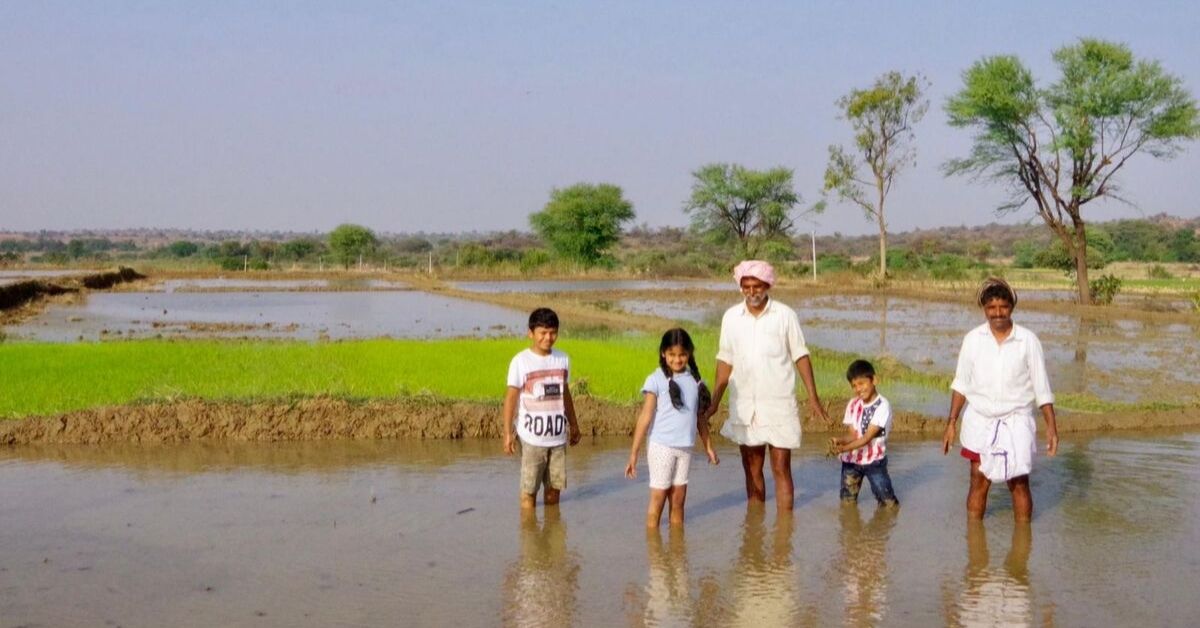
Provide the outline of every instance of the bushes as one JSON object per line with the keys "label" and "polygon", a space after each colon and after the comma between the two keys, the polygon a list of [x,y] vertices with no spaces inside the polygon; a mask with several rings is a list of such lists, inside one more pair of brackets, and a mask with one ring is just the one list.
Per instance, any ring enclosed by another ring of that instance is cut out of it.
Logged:
{"label": "bushes", "polygon": [[1107,305],[1112,303],[1116,295],[1120,290],[1123,284],[1121,279],[1111,274],[1106,274],[1094,280],[1089,281],[1089,290],[1093,303],[1100,305]]}
{"label": "bushes", "polygon": [[1154,264],[1147,272],[1149,279],[1173,279],[1175,276],[1160,264]]}

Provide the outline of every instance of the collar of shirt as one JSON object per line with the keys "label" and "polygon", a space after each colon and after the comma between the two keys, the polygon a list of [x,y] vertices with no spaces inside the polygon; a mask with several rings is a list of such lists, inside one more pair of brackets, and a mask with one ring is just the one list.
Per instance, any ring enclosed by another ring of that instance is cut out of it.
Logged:
{"label": "collar of shirt", "polygon": [[[1012,328],[1009,334],[1000,344],[1007,343],[1011,341],[1018,341],[1023,342],[1025,338],[1024,334],[1025,330],[1014,322]],[[977,333],[982,336],[985,336],[994,340],[994,336],[991,331],[989,323],[985,323],[977,328]]]}

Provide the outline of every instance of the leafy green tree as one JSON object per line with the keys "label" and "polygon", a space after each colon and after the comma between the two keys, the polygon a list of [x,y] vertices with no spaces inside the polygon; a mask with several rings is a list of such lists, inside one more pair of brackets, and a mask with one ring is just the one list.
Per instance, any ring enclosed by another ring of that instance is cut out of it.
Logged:
{"label": "leafy green tree", "polygon": [[787,240],[794,228],[794,208],[801,201],[793,186],[793,171],[781,167],[760,171],[751,170],[737,164],[714,163],[706,165],[695,171],[691,195],[684,208],[685,213],[691,214],[693,226],[700,231],[736,240],[739,255],[755,256],[764,243],[774,240]]}
{"label": "leafy green tree", "polygon": [[198,252],[200,246],[194,242],[186,240],[179,240],[173,242],[166,247],[166,251],[171,257],[181,258],[190,257]]}
{"label": "leafy green tree", "polygon": [[912,145],[915,135],[913,128],[924,116],[930,103],[923,93],[925,81],[917,76],[906,77],[895,71],[880,76],[870,88],[855,89],[837,101],[842,117],[849,122],[854,132],[855,144],[853,152],[840,145],[830,145],[829,160],[824,177],[824,192],[834,192],[841,201],[851,201],[862,209],[867,219],[876,221],[879,232],[879,276],[887,277],[887,225],[885,217],[885,202],[898,173],[907,166],[915,163],[915,149]]}
{"label": "leafy green tree", "polygon": [[360,259],[360,256],[367,256],[373,253],[378,244],[378,240],[374,232],[363,226],[352,224],[342,224],[335,228],[329,235],[329,247],[335,259],[343,264],[343,268],[348,268]]}
{"label": "leafy green tree", "polygon": [[323,246],[319,241],[309,238],[296,238],[298,239],[289,240],[280,245],[278,251],[278,256],[284,259],[297,261],[307,259],[311,257],[321,250]]}
{"label": "leafy green tree", "polygon": [[618,242],[623,224],[634,219],[635,215],[632,204],[623,198],[622,189],[615,185],[603,183],[597,184],[579,183],[566,188],[552,190],[550,199],[542,211],[530,214],[530,225],[557,255],[587,265],[599,264],[607,260],[607,251]]}
{"label": "leafy green tree", "polygon": [[1196,102],[1177,77],[1169,74],[1155,61],[1135,60],[1127,46],[1095,39],[1085,39],[1057,50],[1053,56],[1062,76],[1045,90],[1037,87],[1030,71],[1014,56],[984,57],[964,72],[964,86],[944,106],[951,125],[977,131],[970,155],[945,163],[946,174],[963,174],[1001,182],[1010,186],[1011,196],[999,211],[1013,211],[1032,201],[1038,214],[1059,239],[1074,262],[1079,303],[1091,303],[1087,269],[1087,239],[1082,207],[1098,198],[1120,198],[1115,176],[1133,156],[1143,153],[1163,159],[1176,155],[1184,141],[1200,137]]}

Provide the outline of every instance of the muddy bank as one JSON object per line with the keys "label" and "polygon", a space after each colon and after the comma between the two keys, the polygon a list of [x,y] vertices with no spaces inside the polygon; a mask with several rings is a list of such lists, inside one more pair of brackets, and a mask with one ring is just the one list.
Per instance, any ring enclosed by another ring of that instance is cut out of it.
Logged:
{"label": "muddy bank", "polygon": [[39,305],[43,304],[46,298],[79,292],[83,290],[106,290],[118,285],[148,278],[129,267],[121,267],[114,271],[73,276],[52,280],[31,280],[0,286],[0,324],[12,324],[37,313]]}
{"label": "muddy bank", "polygon": [[[436,439],[499,438],[499,404],[417,398],[360,402],[327,398],[255,402],[217,402],[197,400],[98,408],[56,416],[0,421],[0,445],[39,443],[176,443],[194,441],[310,441],[334,439]],[[1089,414],[1073,413],[1058,417],[1060,433],[1163,428],[1200,427],[1200,407],[1182,409],[1131,411]],[[615,404],[584,397],[576,400],[581,430],[586,436],[627,436],[633,433],[637,404]],[[930,438],[942,435],[944,420],[911,412],[898,412],[892,432]],[[828,434],[842,428],[806,418],[803,429],[810,434]],[[846,400],[832,400],[830,415],[837,421]],[[714,421],[713,431],[719,430],[722,417]]]}

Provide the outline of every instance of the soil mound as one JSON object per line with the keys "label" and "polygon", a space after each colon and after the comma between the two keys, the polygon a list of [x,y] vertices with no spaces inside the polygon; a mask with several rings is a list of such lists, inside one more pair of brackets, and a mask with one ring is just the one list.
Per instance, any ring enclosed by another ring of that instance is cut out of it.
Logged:
{"label": "soil mound", "polygon": [[[365,402],[328,398],[250,402],[189,400],[90,409],[57,416],[0,421],[0,445],[39,443],[97,443],[122,442],[171,443],[205,440],[254,441],[307,441],[333,439],[451,439],[500,437],[499,404],[417,397]],[[1059,418],[1059,433],[1200,426],[1200,407],[1174,410],[1099,414],[1072,414]],[[587,397],[575,399],[581,430],[585,436],[632,435],[638,405],[609,403]],[[893,433],[940,438],[945,424],[941,419],[900,411],[894,419]],[[828,434],[842,431],[839,411],[830,425],[815,419],[805,419],[802,429],[809,434]],[[714,433],[720,429],[720,421],[714,420]],[[835,400],[830,406],[837,409],[842,404]]]}

